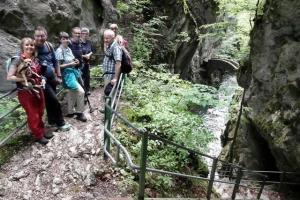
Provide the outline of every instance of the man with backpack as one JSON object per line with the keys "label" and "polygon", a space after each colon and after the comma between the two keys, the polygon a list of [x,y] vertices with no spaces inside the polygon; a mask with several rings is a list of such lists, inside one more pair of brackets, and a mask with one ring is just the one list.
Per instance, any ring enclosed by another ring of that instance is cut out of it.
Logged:
{"label": "man with backpack", "polygon": [[105,51],[105,56],[103,62],[103,67],[105,75],[104,76],[104,84],[105,88],[110,82],[113,86],[117,81],[120,75],[121,71],[122,52],[121,48],[115,40],[115,34],[112,30],[108,29],[104,31],[104,46],[106,50]]}
{"label": "man with backpack", "polygon": [[46,108],[48,121],[49,125],[53,125],[57,126],[58,130],[64,131],[68,131],[72,125],[66,123],[63,117],[61,106],[57,98],[56,93],[56,89],[57,85],[61,83],[61,72],[56,59],[54,49],[52,45],[47,41],[47,32],[45,28],[41,26],[35,27],[34,37],[38,55],[37,56],[39,60],[40,64],[42,68],[42,74],[46,79],[45,92],[44,90]]}

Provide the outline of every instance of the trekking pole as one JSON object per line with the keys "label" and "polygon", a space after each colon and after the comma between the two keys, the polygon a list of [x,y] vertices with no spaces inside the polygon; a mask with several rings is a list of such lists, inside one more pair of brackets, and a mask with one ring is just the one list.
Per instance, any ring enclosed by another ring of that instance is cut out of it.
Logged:
{"label": "trekking pole", "polygon": [[84,91],[84,96],[86,100],[89,107],[90,113],[92,113],[94,111],[91,106],[88,96],[86,92],[86,89],[83,83],[82,77],[81,76],[78,80],[79,84],[80,84]]}

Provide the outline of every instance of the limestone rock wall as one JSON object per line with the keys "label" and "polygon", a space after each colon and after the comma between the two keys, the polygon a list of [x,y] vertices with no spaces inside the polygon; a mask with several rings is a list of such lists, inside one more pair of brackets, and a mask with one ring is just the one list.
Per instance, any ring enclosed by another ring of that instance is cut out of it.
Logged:
{"label": "limestone rock wall", "polygon": [[[245,105],[243,119],[238,134],[237,144],[235,148],[234,160],[241,163],[247,167],[254,169],[270,170],[275,168],[284,171],[293,171],[300,172],[300,64],[300,1],[288,0],[283,1],[279,0],[267,0],[264,10],[264,14],[261,18],[257,18],[254,28],[251,34],[251,48],[250,63],[240,72],[240,85],[250,87],[246,88]],[[229,136],[221,156],[225,158],[228,154],[228,150],[231,143],[230,138],[232,139],[235,119],[232,119],[227,126],[227,134]],[[248,155],[254,155],[258,152],[261,152],[256,157]],[[263,152],[269,152],[265,157]]]}
{"label": "limestone rock wall", "polygon": [[[168,0],[152,0],[153,10],[149,10],[156,16],[167,16],[166,27],[160,27],[163,37],[159,39],[160,43],[156,48],[152,56],[152,62],[158,62],[157,64],[164,62],[170,64],[171,69],[174,73],[179,74],[181,78],[190,80],[198,83],[201,77],[198,76],[200,65],[204,59],[210,58],[210,54],[212,47],[212,41],[203,40],[201,43],[198,37],[199,37],[198,29],[201,25],[213,23],[216,21],[216,12],[217,6],[214,0],[203,1],[195,0],[186,1]],[[178,40],[178,35],[183,32],[188,34],[189,40],[187,41],[182,41]],[[185,1],[187,5],[183,5]],[[170,49],[170,43],[172,47]]]}

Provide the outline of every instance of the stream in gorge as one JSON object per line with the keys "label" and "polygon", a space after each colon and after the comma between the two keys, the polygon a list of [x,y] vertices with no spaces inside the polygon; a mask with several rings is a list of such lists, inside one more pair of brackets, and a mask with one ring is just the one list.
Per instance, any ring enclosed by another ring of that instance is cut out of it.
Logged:
{"label": "stream in gorge", "polygon": [[[214,157],[218,157],[222,149],[220,136],[226,128],[226,124],[229,119],[230,105],[233,96],[237,90],[243,90],[238,85],[235,74],[225,74],[219,88],[218,87],[217,94],[219,102],[215,107],[208,109],[206,113],[202,115],[204,122],[204,127],[208,129],[213,135],[215,139],[209,143],[208,148],[208,154]],[[215,191],[219,194],[221,199],[230,199],[232,194],[233,186],[235,185],[231,185],[223,183],[215,182],[213,185]],[[237,194],[236,199],[256,199],[257,192],[253,190],[242,188],[240,188],[240,192]],[[262,194],[260,199],[265,200],[273,200],[280,199],[278,193],[273,191],[269,189],[265,189]],[[209,170],[211,170],[212,163],[212,159],[205,158],[205,163],[209,166]],[[218,172],[216,171],[215,177],[216,181],[221,179],[229,182],[229,178],[220,178]]]}

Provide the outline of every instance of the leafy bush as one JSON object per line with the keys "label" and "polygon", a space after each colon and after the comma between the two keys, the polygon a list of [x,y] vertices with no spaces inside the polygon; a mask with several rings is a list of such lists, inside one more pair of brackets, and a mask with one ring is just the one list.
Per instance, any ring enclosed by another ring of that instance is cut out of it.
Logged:
{"label": "leafy bush", "polygon": [[223,41],[220,47],[217,52],[218,55],[224,57],[232,58],[240,61],[245,59],[248,57],[250,50],[249,44],[250,34],[253,24],[252,22],[255,17],[258,18],[262,15],[262,10],[266,0],[259,1],[247,0],[217,0],[219,4],[219,15],[222,21],[227,22],[227,26],[226,30],[225,35],[221,36]]}
{"label": "leafy bush", "polygon": [[103,77],[102,79],[103,72],[102,68],[98,66],[93,66],[95,67],[91,67],[90,72],[91,79],[90,82],[92,88],[99,88],[97,87],[103,86]]}
{"label": "leafy bush", "polygon": [[[2,120],[0,122],[1,122],[0,131],[0,141],[3,139],[12,131],[21,124],[19,123],[25,121],[26,117],[24,110],[21,108],[19,108],[13,112]],[[3,100],[1,100],[0,109],[0,116],[4,116],[4,115],[15,107],[19,103],[17,99],[15,98],[7,98]]]}
{"label": "leafy bush", "polygon": [[[194,85],[186,81],[179,79],[177,75],[173,75],[169,73],[158,73],[151,70],[140,70],[139,73],[133,74],[130,81],[129,79],[126,84],[125,97],[131,106],[123,106],[122,113],[133,123],[138,127],[147,129],[150,133],[155,134],[183,145],[204,152],[209,142],[213,140],[211,133],[202,126],[202,120],[198,113],[201,110],[205,110],[209,107],[216,105],[216,90],[212,87],[201,85]],[[177,172],[192,172],[198,175],[207,176],[208,170],[206,166],[199,157],[191,155],[184,151],[165,144],[159,141],[150,140],[148,146],[148,157],[147,166]],[[131,152],[134,157],[135,163],[139,163],[141,142],[138,137],[132,134],[124,125],[118,124],[116,130],[118,137],[121,141]],[[150,178],[147,184],[148,187],[161,191],[168,191],[174,184],[173,180],[169,177],[158,175],[146,175]]]}

